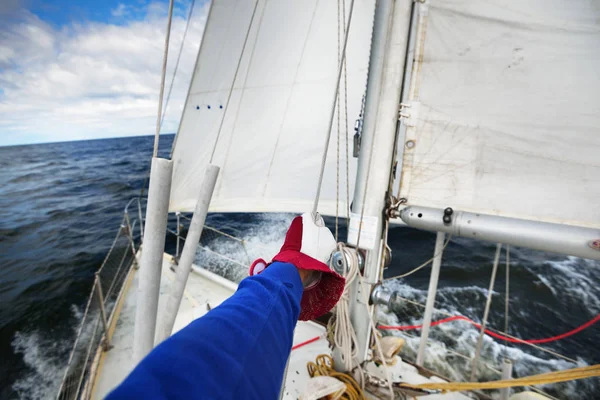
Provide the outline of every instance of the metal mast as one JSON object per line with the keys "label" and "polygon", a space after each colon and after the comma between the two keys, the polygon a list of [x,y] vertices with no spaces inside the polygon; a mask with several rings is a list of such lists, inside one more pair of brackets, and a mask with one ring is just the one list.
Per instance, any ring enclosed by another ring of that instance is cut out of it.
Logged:
{"label": "metal mast", "polygon": [[356,282],[351,293],[351,319],[358,338],[358,363],[362,362],[366,358],[370,339],[370,314],[374,311],[367,303],[368,293],[362,293],[361,290],[369,290],[380,281],[383,268],[384,226],[385,210],[391,175],[398,124],[398,116],[405,65],[411,15],[413,2],[409,0],[378,0],[376,4],[365,106],[361,145],[358,162],[358,172],[356,181],[348,239],[349,243],[367,251],[363,276],[366,286]]}

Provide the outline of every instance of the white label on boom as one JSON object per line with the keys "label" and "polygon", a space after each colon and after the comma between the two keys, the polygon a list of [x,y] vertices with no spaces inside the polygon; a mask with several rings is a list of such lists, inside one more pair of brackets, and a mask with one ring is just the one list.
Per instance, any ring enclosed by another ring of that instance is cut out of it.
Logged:
{"label": "white label on boom", "polygon": [[378,217],[368,216],[363,216],[362,223],[360,221],[360,214],[350,213],[350,220],[348,232],[348,243],[352,245],[356,246],[358,241],[359,232],[360,230],[360,242],[358,243],[360,248],[371,250],[375,249],[376,245],[376,238],[378,221]]}

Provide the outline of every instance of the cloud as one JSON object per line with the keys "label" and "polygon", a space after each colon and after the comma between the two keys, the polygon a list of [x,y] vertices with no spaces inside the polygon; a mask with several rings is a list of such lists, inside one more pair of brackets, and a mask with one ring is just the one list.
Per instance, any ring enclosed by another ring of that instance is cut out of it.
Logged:
{"label": "cloud", "polygon": [[[81,21],[60,27],[53,26],[23,8],[13,11],[11,22],[0,33],[0,145],[23,143],[71,140],[154,133],[158,98],[166,22],[166,6],[161,3],[151,3],[139,9],[120,4],[111,12],[113,17],[126,20],[107,23]],[[191,21],[162,132],[172,132],[176,130],[194,65],[196,55],[207,16],[208,4],[198,2]],[[185,9],[177,9],[173,21],[165,96],[169,86],[185,27]]]}
{"label": "cloud", "polygon": [[127,13],[127,7],[125,4],[121,3],[117,6],[118,7],[111,11],[111,15],[115,17],[122,17],[126,15]]}

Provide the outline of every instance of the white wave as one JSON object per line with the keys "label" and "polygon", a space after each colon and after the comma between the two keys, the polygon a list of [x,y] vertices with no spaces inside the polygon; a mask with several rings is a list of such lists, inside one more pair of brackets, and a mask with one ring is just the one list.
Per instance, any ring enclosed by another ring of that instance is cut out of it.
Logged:
{"label": "white wave", "polygon": [[[13,390],[19,395],[19,399],[36,400],[41,399],[56,398],[61,383],[65,373],[68,358],[74,346],[74,339],[77,334],[84,315],[82,309],[72,304],[70,310],[72,314],[72,337],[61,339],[54,338],[46,333],[37,331],[16,333],[12,343],[15,353],[22,354],[25,363],[30,370],[13,384]],[[98,340],[97,332],[100,314],[100,309],[93,306],[97,303],[92,303],[93,305],[88,311],[83,328],[80,333],[79,340],[71,361],[71,365],[78,365],[84,361],[90,342],[94,336]],[[111,310],[115,302],[106,303],[106,310]]]}
{"label": "white wave", "polygon": [[[247,276],[249,266],[256,258],[262,258],[269,261],[277,254],[283,243],[288,228],[294,216],[290,214],[262,214],[256,216],[257,221],[245,227],[236,237],[243,240],[243,243],[218,233],[210,234],[207,242],[203,241],[196,254],[195,264],[233,281],[238,282]],[[206,252],[202,247],[211,250]]]}
{"label": "white wave", "polygon": [[577,303],[581,302],[589,310],[595,313],[600,313],[600,299],[597,294],[597,281],[600,276],[598,268],[600,268],[600,263],[592,260],[587,260],[572,256],[568,256],[565,260],[557,261],[546,261],[540,267],[539,265],[534,268],[540,281],[549,288],[555,296],[562,298],[566,297]]}
{"label": "white wave", "polygon": [[16,381],[13,385],[13,390],[18,394],[18,398],[32,400],[55,398],[57,394],[64,372],[66,363],[63,355],[70,350],[71,344],[69,341],[62,341],[54,339],[43,333],[36,331],[29,333],[16,332],[12,343],[15,353],[21,353],[24,361],[30,371]]}
{"label": "white wave", "polygon": [[[469,359],[473,356],[479,333],[478,329],[460,320],[433,327],[430,332],[430,339],[425,358],[425,366],[440,373],[453,380],[462,381],[470,381],[471,363]],[[492,369],[500,370],[505,356],[514,362],[513,376],[525,376],[587,365],[584,360],[578,358],[576,364],[546,353],[541,356],[539,351],[531,349],[527,350],[508,346],[496,341],[488,336],[484,336],[480,365],[477,376],[479,380],[496,380],[500,378],[500,374]],[[450,301],[450,297],[472,291],[487,295],[487,289],[471,286],[459,288],[440,288],[435,308],[442,313],[434,313],[434,320],[445,317],[449,314],[462,315],[470,307],[466,304],[458,304],[458,309],[456,301]],[[555,395],[566,398],[581,398],[582,393],[597,393],[600,389],[597,382],[592,380],[545,385],[542,389],[551,391]],[[414,325],[422,323],[423,308],[410,306],[407,302],[407,311],[400,322],[398,315],[385,307],[378,309],[378,320],[385,325]],[[427,294],[425,290],[416,289],[399,280],[385,282],[386,287],[398,293],[399,296],[424,304]],[[420,340],[420,331],[401,332],[397,331],[387,331],[388,333],[405,338],[406,344],[401,355],[410,360],[415,360]],[[466,356],[466,358],[453,354],[453,352]]]}

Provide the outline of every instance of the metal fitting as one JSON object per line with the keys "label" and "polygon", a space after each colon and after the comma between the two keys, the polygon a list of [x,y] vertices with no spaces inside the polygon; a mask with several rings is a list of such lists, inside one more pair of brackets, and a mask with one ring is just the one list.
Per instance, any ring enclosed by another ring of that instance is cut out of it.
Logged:
{"label": "metal fitting", "polygon": [[370,300],[371,304],[384,305],[389,307],[395,302],[396,298],[396,293],[384,287],[380,283],[373,288],[371,293]]}
{"label": "metal fitting", "polygon": [[[344,265],[350,265],[349,264],[351,261],[348,256],[346,256],[343,252],[338,250],[333,253],[330,260],[330,267],[336,272],[343,276],[348,272],[344,269]],[[364,255],[359,249],[356,254],[358,261],[358,267],[361,272],[364,268]],[[344,263],[344,256],[345,258],[345,264]]]}

